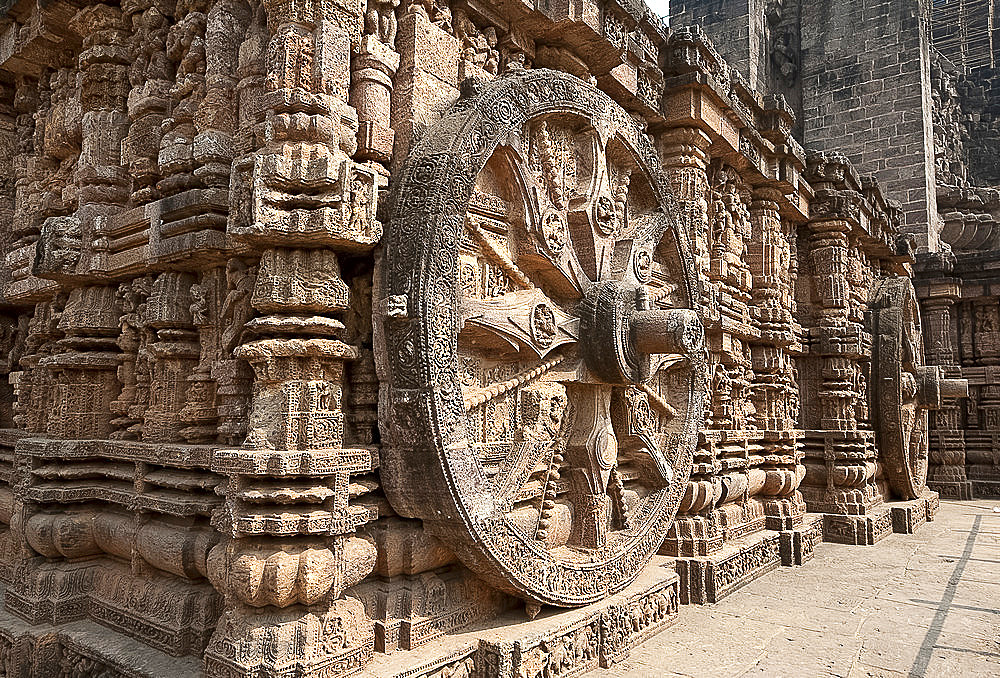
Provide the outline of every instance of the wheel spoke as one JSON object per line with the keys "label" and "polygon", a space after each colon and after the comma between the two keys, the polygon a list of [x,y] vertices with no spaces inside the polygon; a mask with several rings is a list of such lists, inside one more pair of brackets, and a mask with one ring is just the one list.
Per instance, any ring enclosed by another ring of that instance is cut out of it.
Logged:
{"label": "wheel spoke", "polygon": [[561,346],[578,341],[579,319],[565,312],[551,301],[541,290],[534,288],[529,290],[520,290],[492,298],[467,298],[463,300],[462,316],[463,320],[462,336],[466,345],[488,347],[497,345],[490,337],[501,339],[501,345],[508,344],[520,351],[531,350],[538,358],[542,358]]}
{"label": "wheel spoke", "polygon": [[464,407],[467,412],[479,407],[492,400],[525,386],[542,377],[566,360],[566,356],[559,356],[548,360],[533,368],[525,371],[507,380],[489,385],[485,387],[469,391],[464,394]]}
{"label": "wheel spoke", "polygon": [[601,384],[573,384],[567,389],[574,409],[573,423],[566,445],[566,459],[570,466],[572,497],[575,508],[572,543],[585,548],[599,548],[605,545],[610,517],[610,502],[607,492],[611,472],[617,463],[618,443],[610,413],[612,386]]}
{"label": "wheel spoke", "polygon": [[522,271],[516,265],[489,237],[484,230],[481,221],[468,218],[465,225],[483,250],[487,257],[493,261],[513,283],[522,289],[528,290],[536,288],[529,277]]}

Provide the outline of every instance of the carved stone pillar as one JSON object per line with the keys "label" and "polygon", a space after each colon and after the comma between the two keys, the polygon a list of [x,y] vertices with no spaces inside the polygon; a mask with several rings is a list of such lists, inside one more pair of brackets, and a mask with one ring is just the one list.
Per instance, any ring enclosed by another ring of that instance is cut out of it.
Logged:
{"label": "carved stone pillar", "polygon": [[[699,311],[706,326],[718,317],[718,310],[713,301],[715,296],[707,285],[710,265],[708,195],[708,174],[710,137],[701,129],[680,127],[669,130],[659,138],[659,150],[665,172],[669,179],[678,203],[679,219],[693,239],[696,268],[705,296],[700,302]],[[673,556],[705,556],[721,547],[722,535],[711,515],[715,500],[721,490],[718,479],[712,477],[719,469],[714,446],[702,439],[695,453],[695,463],[674,523],[670,527],[661,552]],[[728,376],[723,365],[715,362],[710,372],[711,386],[706,403],[706,427],[714,429],[728,428],[732,421],[732,409],[729,397]]]}
{"label": "carved stone pillar", "polygon": [[862,359],[871,359],[871,337],[852,319],[851,292],[847,282],[852,255],[849,234],[857,216],[859,193],[824,188],[813,209],[815,217],[809,225],[809,254],[812,260],[815,318],[809,337],[809,350],[804,360],[803,404],[813,400],[819,405],[804,412],[806,474],[801,490],[810,511],[826,514],[825,539],[850,543],[872,543],[892,531],[889,510],[879,511],[884,499],[876,483],[876,452],[873,431],[859,429],[855,404],[859,396],[857,372]]}
{"label": "carved stone pillar", "polygon": [[[774,459],[784,455],[787,438],[776,421],[768,419],[768,400],[756,397],[763,394],[759,382],[781,366],[784,357],[749,306],[765,254],[771,256],[772,244],[761,231],[781,226],[775,202],[769,202],[766,224],[756,201],[750,203],[751,189],[732,167],[708,159],[709,136],[699,129],[679,128],[668,131],[659,142],[665,165],[680,203],[681,217],[691,232],[703,294],[699,309],[705,323],[712,367],[706,419],[691,476],[677,519],[664,540],[663,553],[676,556],[682,601],[696,603],[715,602],[746,581],[780,565],[779,535],[764,528],[769,527],[764,494],[786,491],[769,477],[776,473]],[[794,513],[788,508],[770,507],[775,516]],[[769,349],[773,365],[761,358],[763,348]],[[791,443],[790,463],[794,469],[795,446]],[[754,372],[759,366],[765,373],[759,378]],[[780,406],[774,398],[773,410]]]}
{"label": "carved stone pillar", "polygon": [[157,276],[145,305],[144,324],[156,334],[146,348],[150,356],[150,381],[148,405],[144,417],[142,441],[147,442],[180,442],[180,431],[184,426],[181,413],[186,401],[189,377],[197,364],[199,357],[198,335],[192,322],[190,289],[195,279],[191,273],[167,272]]}
{"label": "carved stone pillar", "polygon": [[122,3],[126,23],[131,22],[132,38],[130,45],[129,79],[132,87],[128,99],[129,130],[122,149],[123,166],[127,168],[132,181],[132,200],[134,204],[143,204],[158,197],[156,183],[160,177],[157,158],[159,153],[161,134],[160,127],[168,112],[172,82],[172,65],[167,55],[167,41],[170,19],[173,15],[175,2],[171,0],[131,0]]}
{"label": "carved stone pillar", "polygon": [[[357,527],[378,516],[367,507],[353,505],[351,475],[372,471],[377,461],[374,449],[344,449],[343,379],[345,362],[358,358],[357,350],[336,338],[344,326],[328,315],[346,310],[349,290],[339,275],[336,255],[330,251],[275,248],[264,253],[253,297],[253,307],[263,315],[250,322],[252,332],[272,337],[248,342],[236,350],[236,356],[250,363],[255,373],[252,410],[244,448],[216,452],[212,469],[229,477],[226,495],[225,524],[229,539],[211,552],[208,573],[217,589],[226,595],[228,612],[220,623],[206,656],[208,674],[225,676],[227,671],[260,669],[266,675],[277,675],[285,664],[303,657],[306,676],[335,660],[356,668],[366,663],[374,647],[373,627],[359,600],[342,598],[345,589],[359,582],[375,568],[375,545],[353,534]],[[285,649],[275,657],[259,656],[260,646],[278,643]],[[259,578],[264,570],[275,570],[277,579]],[[319,644],[305,641],[309,637],[320,638]]]}
{"label": "carved stone pillar", "polygon": [[11,269],[12,278],[17,279],[16,272],[27,263],[29,270],[25,272],[30,274],[30,262],[26,262],[18,254],[28,249],[34,253],[34,244],[38,234],[37,228],[33,228],[33,206],[28,202],[34,194],[33,188],[32,165],[34,164],[36,115],[40,113],[40,94],[41,84],[38,79],[30,79],[22,76],[17,80],[13,106],[15,116],[16,154],[13,160],[14,182],[14,199],[11,226],[11,249],[6,256],[5,265]]}
{"label": "carved stone pillar", "polygon": [[922,300],[921,307],[926,345],[926,359],[928,364],[945,365],[956,365],[958,356],[952,340],[953,332],[953,311],[956,299],[953,295],[941,294]]}
{"label": "carved stone pillar", "polygon": [[[231,260],[222,308],[222,352],[233,349],[234,359],[212,369],[219,377],[220,438],[234,441],[239,419],[232,391],[238,388],[240,363],[253,368],[252,404],[242,448],[216,450],[211,469],[226,476],[225,508],[217,524],[226,537],[209,555],[209,578],[226,599],[226,610],[205,653],[207,675],[282,675],[293,666],[298,676],[322,675],[335,665],[338,673],[349,673],[366,664],[374,650],[373,625],[360,601],[343,593],[375,569],[375,545],[355,532],[378,514],[373,505],[355,499],[371,490],[351,480],[376,468],[378,455],[374,448],[345,449],[343,401],[345,364],[358,358],[358,349],[343,342],[344,324],[337,318],[348,309],[349,289],[340,272],[337,250],[361,251],[372,246],[382,234],[374,215],[377,186],[374,172],[350,160],[357,147],[357,116],[347,104],[352,34],[360,32],[361,15],[318,0],[295,3],[265,0],[268,40],[264,101],[267,119],[263,146],[243,159],[233,177],[234,208],[227,230],[247,248],[262,252],[257,273]],[[243,53],[252,53],[260,32],[252,27]],[[254,86],[245,76],[239,83],[241,94]]]}
{"label": "carved stone pillar", "polygon": [[760,330],[760,340],[751,344],[755,380],[752,388],[758,426],[766,430],[781,430],[787,426],[786,405],[789,389],[785,382],[787,359],[784,348],[792,343],[789,282],[790,254],[787,240],[784,236],[777,202],[782,196],[776,189],[756,188],[750,208],[752,234],[747,253],[753,281],[754,320]]}
{"label": "carved stone pillar", "polygon": [[[972,482],[967,478],[965,428],[962,421],[965,404],[958,402],[948,402],[930,415],[928,487],[947,498],[972,499]],[[952,281],[944,280],[929,286],[930,297],[921,300],[927,363],[944,366],[945,377],[960,377],[962,373],[958,358],[958,351],[953,338],[957,333],[956,329],[958,310],[954,306],[961,289],[954,289],[954,285],[940,284]]]}
{"label": "carved stone pillar", "polygon": [[194,117],[196,135],[193,140],[192,155],[197,166],[194,172],[201,184],[210,188],[217,187],[228,188],[230,184],[230,170],[236,154],[234,139],[238,123],[236,106],[237,76],[240,42],[251,20],[247,4],[242,0],[215,0],[206,14],[205,37],[205,90]]}
{"label": "carved stone pillar", "polygon": [[796,340],[792,325],[790,280],[791,256],[790,247],[781,220],[778,203],[782,196],[779,190],[757,187],[750,208],[752,235],[748,250],[748,258],[753,279],[754,321],[760,332],[759,343],[751,343],[754,380],[752,390],[758,426],[763,430],[764,462],[761,469],[765,477],[761,493],[768,528],[776,530],[792,529],[801,525],[806,506],[797,487],[804,474],[794,426],[796,413],[790,412],[789,402],[798,387],[793,378],[792,359],[788,349]]}
{"label": "carved stone pillar", "polygon": [[660,153],[665,171],[670,180],[679,208],[678,218],[684,223],[692,237],[699,275],[703,280],[707,279],[709,268],[708,185],[707,169],[709,162],[708,150],[711,140],[705,132],[697,128],[673,128],[660,137]]}
{"label": "carved stone pillar", "polygon": [[222,267],[214,267],[202,273],[199,281],[190,287],[190,308],[191,322],[198,332],[199,348],[198,365],[187,378],[188,383],[185,405],[178,418],[187,426],[179,433],[188,443],[206,443],[216,439],[218,412],[216,405],[217,383],[212,374],[212,368],[222,360],[220,325],[219,321],[225,282],[225,276]]}
{"label": "carved stone pillar", "polygon": [[393,80],[399,67],[400,56],[394,49],[396,29],[393,3],[377,0],[370,0],[366,20],[366,31],[352,61],[352,81],[350,102],[357,112],[359,121],[357,159],[362,160],[373,160],[387,165],[392,156],[394,133],[389,125]]}
{"label": "carved stone pillar", "polygon": [[819,298],[818,314],[821,319],[817,334],[822,344],[819,353],[822,357],[821,387],[818,392],[821,414],[819,428],[826,430],[848,430],[853,428],[853,382],[854,372],[851,352],[840,350],[842,344],[847,344],[854,329],[849,323],[850,305],[847,279],[849,260],[848,239],[849,223],[842,221],[824,221],[810,225],[813,239],[811,255],[816,277],[816,286]]}
{"label": "carved stone pillar", "polygon": [[211,0],[179,0],[174,11],[174,21],[167,34],[166,53],[174,68],[174,81],[169,91],[169,115],[163,120],[158,157],[159,178],[156,187],[161,196],[168,196],[202,185],[195,173],[194,143],[197,132],[194,119],[205,95],[206,85],[206,43],[207,11]]}
{"label": "carved stone pillar", "polygon": [[49,219],[70,218],[77,206],[75,186],[67,182],[72,176],[80,149],[79,87],[76,78],[71,78],[65,55],[58,59],[53,58],[51,71],[36,78],[20,78],[14,101],[17,117],[18,155],[15,159],[15,196],[12,226],[12,247],[5,260],[11,271],[11,280],[5,291],[5,297],[11,300],[39,302],[49,300],[58,288],[54,282],[38,278],[35,273],[36,247],[44,223]]}
{"label": "carved stone pillar", "polygon": [[117,343],[121,313],[121,305],[115,288],[110,286],[94,286],[74,289],[70,294],[58,325],[65,337],[56,342],[52,355],[41,360],[39,366],[49,370],[55,382],[50,403],[46,433],[53,438],[78,439],[95,439],[108,437],[112,430],[113,413],[110,404],[117,398],[120,388],[116,378],[120,358]]}
{"label": "carved stone pillar", "polygon": [[976,298],[964,307],[965,312],[963,348],[968,346],[971,357],[971,369],[963,366],[963,372],[967,372],[974,384],[969,405],[971,418],[977,423],[977,428],[966,432],[966,473],[973,486],[973,496],[994,498],[1000,494],[1000,452],[1000,365],[996,356],[1000,350],[1000,321],[998,317],[998,302],[996,297]]}
{"label": "carved stone pillar", "polygon": [[[129,177],[121,162],[121,146],[128,133],[128,116],[126,110],[126,98],[129,93],[127,32],[121,9],[109,5],[93,4],[80,10],[69,25],[83,40],[83,50],[78,58],[82,84],[80,95],[82,144],[75,177],[79,189],[78,206],[75,215],[85,255],[79,258],[76,270],[85,275],[95,268],[103,269],[108,246],[106,233],[110,218],[121,211],[128,202],[130,191]],[[57,236],[64,227],[57,227]]]}

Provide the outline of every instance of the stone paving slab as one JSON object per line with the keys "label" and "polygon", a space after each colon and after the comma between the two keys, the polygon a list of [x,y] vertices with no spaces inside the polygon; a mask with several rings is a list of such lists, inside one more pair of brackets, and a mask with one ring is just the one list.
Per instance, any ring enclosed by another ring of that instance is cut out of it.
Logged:
{"label": "stone paving slab", "polygon": [[942,501],[937,518],[911,535],[892,534],[872,548],[825,543],[818,546],[815,558],[799,568],[782,568],[757,580],[715,605],[683,606],[677,625],[634,649],[628,659],[613,668],[588,672],[588,678],[686,676],[693,678],[832,676],[847,678],[950,678],[1000,676],[1000,512],[1000,501],[976,500],[969,502]]}

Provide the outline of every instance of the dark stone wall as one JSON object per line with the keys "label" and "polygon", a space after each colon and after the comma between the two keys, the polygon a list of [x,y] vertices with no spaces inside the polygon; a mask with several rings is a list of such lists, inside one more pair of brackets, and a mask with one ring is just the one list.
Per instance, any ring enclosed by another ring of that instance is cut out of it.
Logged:
{"label": "dark stone wall", "polygon": [[969,156],[969,175],[972,182],[980,186],[1000,186],[1000,68],[981,68],[972,70],[969,74],[959,80],[959,93],[967,122],[969,137],[967,144]]}
{"label": "dark stone wall", "polygon": [[790,110],[796,117],[795,135],[801,139],[801,107],[799,24],[800,0],[684,0],[670,4],[671,26],[700,25],[729,65],[737,69],[751,88],[762,94],[780,94],[785,98]]}
{"label": "dark stone wall", "polygon": [[1000,187],[1000,69],[990,68],[974,69],[966,75],[958,66],[937,52],[935,47],[932,69],[932,82],[934,137],[938,186],[953,186]]}
{"label": "dark stone wall", "polygon": [[935,193],[930,74],[930,0],[685,0],[671,4],[671,26],[700,24],[721,54],[744,75],[751,87],[785,96],[797,118],[795,131],[804,148],[844,152],[861,173],[875,175],[888,195],[904,204],[904,230],[914,235],[921,251],[936,251],[940,244]]}
{"label": "dark stone wall", "polygon": [[932,17],[934,46],[953,63],[963,70],[1000,65],[1000,44],[998,40],[1000,33],[1000,0],[934,0]]}
{"label": "dark stone wall", "polygon": [[861,172],[873,174],[882,182],[887,194],[902,202],[904,213],[904,230],[915,235],[919,249],[937,251],[939,243],[936,213],[930,87],[929,4],[926,0],[808,0],[801,3],[801,43],[803,115],[803,146],[824,150],[839,150],[847,155]]}
{"label": "dark stone wall", "polygon": [[931,81],[932,85],[933,123],[936,166],[936,180],[939,185],[952,186],[964,186],[968,184],[968,128],[959,93],[958,83],[960,76],[960,72],[954,63],[935,48],[932,55]]}
{"label": "dark stone wall", "polygon": [[765,5],[772,4],[763,0],[687,0],[679,2],[672,2],[670,6],[670,22],[672,26],[701,25],[721,55],[745,77],[750,87],[758,91],[767,89],[767,44],[765,28]]}

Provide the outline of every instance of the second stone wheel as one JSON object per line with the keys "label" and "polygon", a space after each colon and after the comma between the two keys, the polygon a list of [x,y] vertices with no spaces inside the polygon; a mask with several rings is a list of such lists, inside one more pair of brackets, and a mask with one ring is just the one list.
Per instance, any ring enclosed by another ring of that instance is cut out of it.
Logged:
{"label": "second stone wheel", "polygon": [[469,566],[496,587],[533,602],[566,606],[586,604],[626,587],[656,552],[686,488],[705,389],[703,329],[693,307],[696,293],[689,239],[672,219],[673,202],[649,139],[627,113],[600,91],[563,72],[532,70],[505,75],[465,95],[448,115],[427,131],[410,156],[396,186],[386,237],[381,328],[387,362],[383,367],[383,479],[390,502],[401,515],[419,518]]}
{"label": "second stone wheel", "polygon": [[878,286],[872,306],[872,320],[875,347],[873,366],[876,428],[884,473],[893,492],[901,499],[915,499],[926,485],[928,469],[928,410],[940,408],[943,400],[967,396],[968,384],[966,380],[944,379],[941,367],[925,365],[918,303],[911,279],[906,277],[891,277],[883,280]]}

